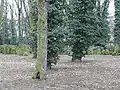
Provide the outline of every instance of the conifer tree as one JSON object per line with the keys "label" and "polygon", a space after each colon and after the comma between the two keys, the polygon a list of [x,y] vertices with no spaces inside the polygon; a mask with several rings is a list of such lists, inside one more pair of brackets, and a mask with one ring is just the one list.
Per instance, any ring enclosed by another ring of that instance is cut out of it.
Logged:
{"label": "conifer tree", "polygon": [[48,61],[47,63],[49,69],[50,67],[51,69],[52,64],[56,64],[59,59],[59,56],[58,55],[60,50],[63,43],[63,37],[64,39],[63,31],[64,33],[63,29],[64,31],[63,26],[63,21],[64,15],[63,11],[65,7],[64,6],[65,0],[51,0],[49,1],[48,10],[48,21],[47,19],[48,25],[48,52],[47,50],[48,56],[47,55],[48,59],[47,57]]}
{"label": "conifer tree", "polygon": [[73,51],[72,57],[72,61],[77,60],[75,59],[81,60],[82,57],[86,54],[89,47],[90,46],[92,45],[94,33],[93,33],[95,29],[94,24],[95,24],[95,20],[94,11],[96,2],[93,0],[78,0],[80,1],[76,0],[70,0],[69,4],[70,10],[68,15],[69,23],[69,28],[71,31],[72,33],[73,31],[72,46],[72,53]]}
{"label": "conifer tree", "polygon": [[118,0],[114,0],[115,4],[115,22],[114,35],[114,42],[116,45],[120,45],[120,1]]}

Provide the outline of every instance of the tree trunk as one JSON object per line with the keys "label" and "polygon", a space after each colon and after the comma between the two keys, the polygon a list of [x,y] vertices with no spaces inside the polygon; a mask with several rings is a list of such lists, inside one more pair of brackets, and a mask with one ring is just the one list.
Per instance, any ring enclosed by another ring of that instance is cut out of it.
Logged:
{"label": "tree trunk", "polygon": [[43,58],[43,49],[44,41],[43,43],[44,35],[44,26],[45,22],[44,11],[44,0],[37,0],[38,10],[38,23],[37,32],[38,30],[37,35],[37,57],[36,61],[35,70],[33,75],[33,79],[41,79],[39,80],[44,79],[44,72],[42,64]]}
{"label": "tree trunk", "polygon": [[45,13],[44,11],[45,18],[44,31],[44,40],[43,38],[44,45],[44,49],[43,56],[44,54],[43,59],[43,66],[44,72],[46,75],[47,67],[47,9],[48,3],[46,2],[44,2],[44,9]]}
{"label": "tree trunk", "polygon": [[21,24],[21,15],[22,5],[22,1],[20,0],[18,0],[17,9],[18,7],[18,25],[19,37],[19,42],[17,43],[22,44],[22,37]]}
{"label": "tree trunk", "polygon": [[[4,0],[1,0],[0,11],[0,28],[2,26],[3,20],[3,15],[4,11],[3,13],[4,9]],[[0,45],[4,44],[3,43],[3,32],[4,31],[0,30]]]}
{"label": "tree trunk", "polygon": [[33,38],[32,48],[33,52],[33,58],[35,58],[36,60],[37,56],[37,28],[38,14],[38,8],[36,2],[32,1],[34,0],[29,0],[29,5],[30,13],[29,18],[29,22],[30,28],[29,26],[31,34],[31,35]]}
{"label": "tree trunk", "polygon": [[10,25],[11,35],[11,40],[10,44],[12,45],[16,45],[16,41],[17,35],[16,31],[15,26],[14,14],[13,7],[14,9],[13,5],[14,7],[13,0],[12,1],[12,7],[10,4],[10,8],[11,12],[10,11],[11,15]]}
{"label": "tree trunk", "polygon": [[3,44],[9,44],[9,40],[8,39],[9,35],[8,28],[8,21],[7,17],[8,13],[8,3],[9,2],[5,1],[4,13],[3,22]]}

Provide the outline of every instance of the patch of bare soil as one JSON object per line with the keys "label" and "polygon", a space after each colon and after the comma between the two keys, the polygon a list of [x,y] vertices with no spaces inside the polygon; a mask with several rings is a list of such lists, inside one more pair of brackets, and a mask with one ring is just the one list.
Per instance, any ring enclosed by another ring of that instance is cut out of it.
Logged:
{"label": "patch of bare soil", "polygon": [[24,56],[10,55],[6,55],[0,54],[0,90],[120,90],[120,57],[118,56],[108,56],[90,55],[85,57],[82,62],[77,61],[75,62],[71,62],[71,57],[64,55],[61,56],[60,55],[61,59],[57,65],[53,67],[53,69],[48,71],[48,73],[47,80],[40,81],[38,80],[32,80],[32,75],[34,68],[34,61],[31,56]]}

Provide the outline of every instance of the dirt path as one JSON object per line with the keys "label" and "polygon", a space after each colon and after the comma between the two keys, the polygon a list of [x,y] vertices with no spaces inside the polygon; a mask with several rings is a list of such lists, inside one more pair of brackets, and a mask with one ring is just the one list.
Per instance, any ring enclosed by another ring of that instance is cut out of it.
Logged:
{"label": "dirt path", "polygon": [[57,65],[50,71],[48,71],[48,79],[43,81],[33,80],[31,79],[34,65],[34,60],[32,60],[30,56],[28,57],[19,56],[15,55],[4,55],[0,54],[0,90],[120,90],[120,57],[118,56],[101,56],[97,55],[92,56],[88,56],[85,58],[84,58],[82,63],[78,62],[80,61],[73,62],[75,63],[71,62],[70,61],[71,58],[67,56],[61,56],[61,59]]}

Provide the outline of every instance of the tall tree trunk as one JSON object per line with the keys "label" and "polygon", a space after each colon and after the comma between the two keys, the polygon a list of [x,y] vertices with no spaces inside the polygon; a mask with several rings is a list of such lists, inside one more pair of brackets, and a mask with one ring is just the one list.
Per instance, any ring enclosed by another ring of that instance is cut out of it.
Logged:
{"label": "tall tree trunk", "polygon": [[[1,10],[0,14],[1,12],[0,17],[0,24],[2,27],[3,22],[3,18],[4,10],[4,0],[1,0]],[[1,45],[5,42],[2,41],[4,41],[3,36],[3,30],[1,28],[0,33],[0,43]]]}
{"label": "tall tree trunk", "polygon": [[6,0],[4,3],[5,7],[4,5],[4,11],[3,24],[3,44],[9,44],[8,35],[9,37],[8,28],[8,21],[7,17],[8,13],[8,2]]}
{"label": "tall tree trunk", "polygon": [[[2,22],[3,10],[2,10],[2,4],[0,5],[0,26]],[[1,2],[2,3],[2,2]]]}
{"label": "tall tree trunk", "polygon": [[33,52],[33,58],[37,58],[37,28],[38,14],[38,10],[36,2],[35,2],[31,0],[29,0],[29,5],[30,11],[29,20],[30,24],[29,22],[30,26],[30,32],[32,33],[30,33],[33,38],[32,48]]}
{"label": "tall tree trunk", "polygon": [[17,6],[18,12],[18,30],[19,34],[18,39],[19,37],[18,44],[22,44],[22,38],[21,25],[21,16],[22,4],[22,0],[17,0],[19,1],[15,0]]}
{"label": "tall tree trunk", "polygon": [[43,59],[43,68],[46,75],[47,67],[47,11],[48,3],[46,2],[44,2],[44,9],[45,13],[44,11],[45,18],[44,31],[44,40],[43,38],[44,45],[44,49],[43,56],[44,54]]}
{"label": "tall tree trunk", "polygon": [[44,0],[37,0],[38,10],[38,23],[37,32],[38,30],[37,39],[37,57],[36,61],[35,70],[33,75],[33,79],[44,79],[44,72],[42,64],[43,58],[43,49],[44,41],[43,43],[44,35],[44,26],[45,22],[44,9]]}
{"label": "tall tree trunk", "polygon": [[14,9],[13,5],[14,7],[13,2],[13,0],[12,1],[12,6],[10,5],[11,14],[10,27],[12,36],[11,34],[12,38],[11,36],[11,43],[9,44],[16,45],[16,40],[17,34],[15,29],[15,25],[14,14],[13,7]]}
{"label": "tall tree trunk", "polygon": [[19,36],[19,42],[17,43],[21,44],[21,31],[20,22],[20,18],[21,14],[20,13],[20,9],[18,9],[18,24]]}
{"label": "tall tree trunk", "polygon": [[21,38],[22,42],[20,43],[24,44],[24,40],[23,37],[25,29],[25,18],[22,12],[21,14],[21,27],[22,25],[21,30]]}

